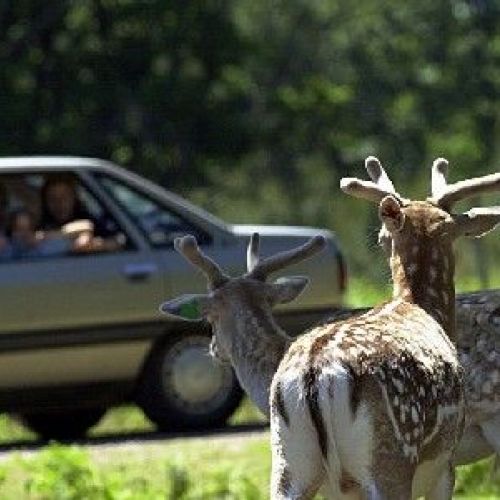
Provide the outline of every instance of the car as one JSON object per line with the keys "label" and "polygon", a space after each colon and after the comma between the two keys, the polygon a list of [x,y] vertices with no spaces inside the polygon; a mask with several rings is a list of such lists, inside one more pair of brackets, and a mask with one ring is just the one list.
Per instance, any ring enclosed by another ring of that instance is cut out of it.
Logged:
{"label": "car", "polygon": [[[316,258],[296,266],[296,273],[310,276],[311,284],[298,300],[277,310],[278,321],[291,334],[297,334],[341,305],[346,285],[346,272],[343,258],[334,234],[328,230],[303,227],[228,224],[182,198],[135,174],[107,161],[83,157],[51,156],[0,158],[0,186],[4,194],[4,216],[23,211],[31,213],[39,230],[47,202],[43,199],[48,183],[58,179],[71,179],[84,220],[73,221],[72,228],[57,233],[60,238],[73,238],[71,245],[92,228],[106,228],[99,241],[113,240],[110,246],[88,246],[79,252],[72,246],[58,252],[14,255],[0,259],[0,411],[20,416],[29,427],[45,438],[59,439],[80,437],[99,420],[108,408],[128,402],[137,403],[153,423],[162,430],[179,430],[222,426],[241,402],[242,391],[230,366],[216,365],[208,354],[210,331],[205,323],[178,323],[164,319],[157,308],[165,298],[204,289],[204,280],[173,248],[174,238],[187,234],[194,235],[206,253],[213,256],[229,273],[239,273],[250,234],[260,232],[263,255],[287,249],[304,242],[313,235],[323,234],[327,241],[326,250]],[[46,229],[46,233],[36,232],[38,240],[54,233]]]}

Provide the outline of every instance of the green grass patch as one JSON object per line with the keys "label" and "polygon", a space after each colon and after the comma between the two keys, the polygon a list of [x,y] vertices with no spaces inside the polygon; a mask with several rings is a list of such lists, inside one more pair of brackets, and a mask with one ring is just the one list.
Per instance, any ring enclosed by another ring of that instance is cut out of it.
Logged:
{"label": "green grass patch", "polygon": [[[175,500],[258,500],[268,498],[270,463],[269,437],[266,433],[247,436],[229,436],[206,439],[174,440],[166,443],[113,445],[88,449],[76,446],[51,445],[38,452],[27,454],[14,454],[0,463],[0,498],[22,500],[140,500],[170,499]],[[486,460],[458,470],[455,499],[495,499],[500,497],[500,480],[491,480],[491,460]]]}

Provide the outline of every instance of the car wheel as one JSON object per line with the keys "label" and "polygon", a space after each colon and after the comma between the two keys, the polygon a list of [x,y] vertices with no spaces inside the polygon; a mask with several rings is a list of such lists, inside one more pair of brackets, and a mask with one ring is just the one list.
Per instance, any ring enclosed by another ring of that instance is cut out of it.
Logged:
{"label": "car wheel", "polygon": [[66,440],[82,438],[91,427],[98,423],[106,411],[106,408],[87,408],[83,409],[76,409],[25,413],[20,416],[21,421],[44,439]]}
{"label": "car wheel", "polygon": [[240,404],[243,393],[231,366],[215,363],[209,355],[210,337],[203,333],[192,332],[173,335],[154,349],[144,369],[142,380],[139,386],[138,403],[148,417],[162,430],[179,430],[221,427]]}

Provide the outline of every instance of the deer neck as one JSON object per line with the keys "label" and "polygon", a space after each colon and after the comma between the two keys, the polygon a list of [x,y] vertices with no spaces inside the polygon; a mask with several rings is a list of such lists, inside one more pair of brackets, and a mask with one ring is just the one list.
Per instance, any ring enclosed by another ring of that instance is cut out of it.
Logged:
{"label": "deer neck", "polygon": [[255,310],[246,307],[238,319],[231,350],[231,362],[241,385],[251,399],[264,414],[269,417],[269,395],[271,383],[281,361],[292,340],[277,324],[274,319],[271,311]]}
{"label": "deer neck", "polygon": [[437,245],[428,241],[415,244],[409,248],[394,248],[391,259],[391,268],[394,287],[393,296],[415,304],[423,309],[441,325],[452,341],[456,342],[455,327],[455,300],[454,277],[454,256],[450,245]]}

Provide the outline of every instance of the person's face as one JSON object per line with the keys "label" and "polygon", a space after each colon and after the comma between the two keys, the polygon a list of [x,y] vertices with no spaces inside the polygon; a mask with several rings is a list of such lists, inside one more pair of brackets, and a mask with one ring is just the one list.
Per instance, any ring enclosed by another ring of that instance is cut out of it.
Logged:
{"label": "person's face", "polygon": [[72,186],[66,183],[56,183],[49,187],[46,194],[46,201],[48,210],[54,219],[61,224],[69,221],[73,216],[75,205],[75,194]]}
{"label": "person's face", "polygon": [[32,242],[34,235],[35,230],[33,221],[28,214],[19,214],[15,219],[12,229],[12,239],[22,243],[29,244]]}

